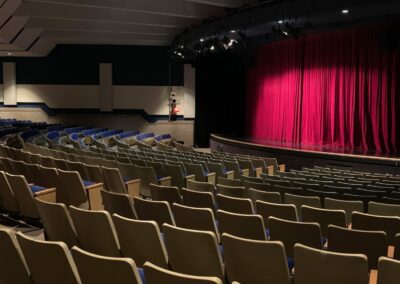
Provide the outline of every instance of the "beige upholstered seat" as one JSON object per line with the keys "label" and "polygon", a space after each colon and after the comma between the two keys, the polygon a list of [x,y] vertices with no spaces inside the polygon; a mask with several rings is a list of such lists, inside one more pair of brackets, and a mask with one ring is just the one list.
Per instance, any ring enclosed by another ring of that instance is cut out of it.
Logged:
{"label": "beige upholstered seat", "polygon": [[400,276],[400,261],[398,260],[394,260],[390,258],[386,257],[382,257],[379,259],[378,270],[378,275],[377,284],[396,284],[399,282]]}
{"label": "beige upholstered seat", "polygon": [[300,244],[296,244],[294,250],[295,272],[295,278],[296,284],[313,284],[330,283],[353,284],[369,284],[368,262],[367,257],[361,254],[347,254],[331,252],[313,248]]}
{"label": "beige upholstered seat", "polygon": [[189,206],[193,207],[208,208],[215,210],[215,203],[214,196],[212,193],[208,192],[200,192],[187,189],[182,189],[181,191],[183,202],[183,204]]}
{"label": "beige upholstered seat", "polygon": [[26,236],[19,232],[17,235],[17,239],[26,261],[32,279],[34,283],[47,284],[80,284],[82,283],[79,276],[74,262],[68,250],[68,247],[62,242],[54,242],[35,240]]}
{"label": "beige upholstered seat", "polygon": [[344,228],[346,227],[345,212],[344,210],[336,210],[316,208],[302,205],[302,222],[315,222],[319,224],[321,229],[321,233],[322,237],[327,237],[327,231],[329,225],[334,225],[339,226]]}
{"label": "beige upholstered seat", "polygon": [[368,212],[369,214],[385,216],[391,216],[400,217],[400,205],[396,204],[389,204],[374,202],[373,203],[372,201],[368,203]]}
{"label": "beige upholstered seat", "polygon": [[286,260],[286,257],[284,247],[282,243],[278,241],[262,241],[240,238],[224,233],[221,238],[224,249],[224,258],[226,267],[226,271],[229,281],[237,281],[242,283],[263,284],[287,284],[291,283],[291,279]]}
{"label": "beige upholstered seat", "polygon": [[156,221],[145,221],[129,219],[118,215],[114,214],[113,219],[119,241],[122,254],[125,257],[129,257],[135,260],[138,266],[142,267],[145,262],[149,261],[167,269],[168,265],[167,255],[163,240],[161,238],[161,233]]}
{"label": "beige upholstered seat", "polygon": [[251,199],[241,198],[232,197],[223,195],[221,194],[217,194],[216,199],[218,205],[218,209],[230,212],[241,214],[254,214],[254,212],[253,205]]}
{"label": "beige upholstered seat", "polygon": [[345,212],[346,218],[346,222],[347,226],[351,224],[352,213],[355,212],[363,212],[363,203],[362,201],[350,200],[341,200],[329,198],[325,198],[324,202],[325,208],[325,209],[340,210],[344,210]]}
{"label": "beige upholstered seat", "polygon": [[328,250],[345,253],[358,253],[365,254],[368,258],[369,269],[376,269],[378,264],[379,257],[387,255],[388,247],[386,233],[382,231],[367,231],[346,229],[346,228],[330,225],[328,228]]}
{"label": "beige upholstered seat", "polygon": [[10,230],[6,229],[0,229],[0,249],[1,253],[0,262],[0,283],[25,284],[33,284],[29,274],[30,274],[24,258],[14,232]]}
{"label": "beige upholstered seat", "polygon": [[174,272],[157,266],[147,261],[144,266],[145,276],[147,284],[161,284],[159,283],[166,284],[220,284],[224,283],[217,277],[212,277],[196,276]]}
{"label": "beige upholstered seat", "polygon": [[65,204],[57,203],[52,203],[46,202],[35,198],[36,209],[37,208],[44,230],[49,241],[61,241],[65,243],[70,248],[78,244],[77,236],[68,210]]}
{"label": "beige upholstered seat", "polygon": [[172,224],[173,225],[175,224],[170,206],[167,201],[158,201],[146,200],[135,196],[134,201],[134,206],[138,219],[142,220],[146,220],[155,221],[158,225],[161,228],[164,223]]}
{"label": "beige upholstered seat", "polygon": [[95,211],[85,210],[70,206],[70,212],[79,241],[80,247],[86,250],[100,255],[117,257],[121,256],[119,245],[114,226],[110,214],[106,211]]}
{"label": "beige upholstered seat", "polygon": [[58,174],[61,182],[61,187],[57,191],[57,195],[59,190],[64,190],[62,194],[66,199],[66,205],[70,205],[84,209],[89,209],[89,204],[85,188],[81,178],[78,172],[66,171],[58,170]]}
{"label": "beige upholstered seat", "polygon": [[382,231],[386,232],[388,240],[388,245],[394,245],[395,239],[396,234],[400,233],[400,217],[388,217],[368,214],[356,212],[354,212],[352,216],[352,229],[364,230],[377,231]]}
{"label": "beige upholstered seat", "polygon": [[213,276],[224,280],[224,271],[221,254],[218,245],[217,239],[214,233],[206,231],[190,230],[172,226],[168,224],[164,224],[163,229],[170,265],[173,271],[183,273],[201,276]]}
{"label": "beige upholstered seat", "polygon": [[285,247],[285,250],[287,257],[293,257],[293,248],[296,243],[300,243],[309,246],[320,249],[322,249],[322,243],[321,238],[320,227],[318,223],[314,223],[296,222],[280,219],[273,217],[269,217],[270,240],[277,241],[282,241]]}
{"label": "beige upholstered seat", "polygon": [[278,204],[282,203],[281,196],[282,195],[278,192],[268,192],[252,188],[248,188],[247,190],[247,194],[250,199],[252,200],[254,205],[255,205],[257,200],[262,201],[273,203],[277,203]]}
{"label": "beige upholstered seat", "polygon": [[5,173],[1,171],[0,174],[0,198],[2,205],[2,207],[6,210],[11,213],[17,213],[18,211],[18,204],[16,198],[12,189],[8,181]]}
{"label": "beige upholstered seat", "polygon": [[259,214],[263,217],[264,223],[267,227],[268,229],[269,225],[268,218],[272,216],[278,218],[291,221],[296,221],[298,220],[296,207],[292,204],[282,204],[272,203],[261,201],[256,201],[256,210],[257,214]]}
{"label": "beige upholstered seat", "polygon": [[24,176],[20,175],[13,175],[6,173],[6,176],[10,186],[11,186],[13,192],[18,204],[18,210],[20,215],[31,218],[39,218],[34,201],[34,195]]}
{"label": "beige upholstered seat", "polygon": [[246,189],[245,187],[229,186],[217,184],[217,193],[222,194],[226,196],[228,196],[240,198],[244,198],[246,194]]}
{"label": "beige upholstered seat", "polygon": [[194,191],[206,192],[215,193],[215,185],[211,183],[192,180],[188,180],[187,183],[187,188]]}
{"label": "beige upholstered seat", "polygon": [[298,217],[301,219],[301,207],[304,205],[311,206],[309,207],[321,208],[321,202],[319,197],[315,196],[305,196],[295,195],[287,193],[286,192],[284,196],[285,202],[285,204],[293,204],[296,206],[297,212]]}
{"label": "beige upholstered seat", "polygon": [[133,219],[137,219],[136,214],[134,210],[133,203],[132,199],[131,198],[130,199],[128,194],[123,194],[115,193],[103,190],[100,190],[105,210],[109,212],[111,214],[118,214],[125,217]]}
{"label": "beige upholstered seat", "polygon": [[135,262],[129,258],[121,258],[101,256],[83,250],[77,247],[73,247],[71,251],[81,278],[82,282],[86,284],[112,283],[125,284],[142,284]]}
{"label": "beige upholstered seat", "polygon": [[217,219],[219,223],[219,230],[221,234],[226,233],[234,235],[239,237],[252,239],[257,240],[266,240],[266,235],[263,221],[262,216],[258,215],[239,214],[218,210],[217,213]]}
{"label": "beige upholstered seat", "polygon": [[206,208],[202,208],[190,207],[178,204],[172,204],[172,210],[176,224],[176,226],[183,228],[195,230],[199,230],[210,231],[214,233],[219,240],[219,235],[217,229],[214,214],[212,209]]}
{"label": "beige upholstered seat", "polygon": [[182,203],[182,201],[180,193],[179,188],[174,186],[164,186],[156,184],[151,183],[149,186],[151,192],[152,200],[157,201],[166,201],[171,205],[174,203]]}

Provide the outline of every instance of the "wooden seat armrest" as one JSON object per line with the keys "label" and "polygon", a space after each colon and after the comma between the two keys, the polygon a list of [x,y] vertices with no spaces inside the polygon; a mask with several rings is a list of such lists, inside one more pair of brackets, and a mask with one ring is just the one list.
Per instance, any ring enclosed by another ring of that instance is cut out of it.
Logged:
{"label": "wooden seat armrest", "polygon": [[258,179],[263,171],[262,167],[259,167],[254,169],[255,173],[255,175]]}
{"label": "wooden seat armrest", "polygon": [[210,172],[212,173],[208,173],[205,175],[207,182],[214,184],[216,183],[216,173],[214,172]]}
{"label": "wooden seat armrest", "polygon": [[55,203],[56,201],[56,188],[48,188],[34,193],[34,197],[40,200],[48,202]]}
{"label": "wooden seat armrest", "polygon": [[104,209],[101,195],[101,191],[103,188],[103,186],[104,184],[100,182],[101,183],[97,183],[87,186],[86,189],[87,194],[89,203],[90,210],[94,210],[95,211]]}
{"label": "wooden seat armrest", "polygon": [[267,169],[268,175],[273,176],[274,174],[274,166],[268,166]]}
{"label": "wooden seat armrest", "polygon": [[141,179],[134,179],[125,182],[125,186],[127,190],[129,197],[132,198],[140,195]]}
{"label": "wooden seat armrest", "polygon": [[229,171],[225,173],[226,178],[229,179],[234,179],[234,171]]}
{"label": "wooden seat armrest", "polygon": [[188,180],[195,180],[195,176],[196,175],[193,174],[185,176],[185,180],[187,181]]}
{"label": "wooden seat armrest", "polygon": [[285,172],[285,164],[282,164],[278,166],[279,168],[279,172]]}
{"label": "wooden seat armrest", "polygon": [[86,188],[88,191],[91,190],[95,189],[101,186],[102,188],[104,184],[100,182],[101,183],[97,183],[87,186]]}
{"label": "wooden seat armrest", "polygon": [[159,180],[159,184],[163,186],[171,186],[171,178],[172,180],[171,176],[167,176],[167,177],[160,178]]}
{"label": "wooden seat armrest", "polygon": [[243,176],[247,176],[248,178],[249,174],[249,169],[242,169],[241,171]]}

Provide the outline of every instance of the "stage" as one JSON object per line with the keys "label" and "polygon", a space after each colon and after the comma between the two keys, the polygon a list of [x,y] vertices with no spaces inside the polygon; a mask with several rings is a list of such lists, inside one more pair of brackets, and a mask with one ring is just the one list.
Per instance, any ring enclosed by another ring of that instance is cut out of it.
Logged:
{"label": "stage", "polygon": [[225,152],[277,158],[279,163],[285,164],[287,170],[294,169],[301,169],[302,167],[323,166],[332,166],[344,169],[352,169],[358,171],[365,171],[383,173],[400,174],[400,157],[392,155],[382,155],[375,153],[371,153],[348,149],[325,146],[298,145],[286,143],[280,143],[251,138],[239,137],[233,137],[225,135],[211,134],[210,139],[210,147],[212,151],[221,151]]}

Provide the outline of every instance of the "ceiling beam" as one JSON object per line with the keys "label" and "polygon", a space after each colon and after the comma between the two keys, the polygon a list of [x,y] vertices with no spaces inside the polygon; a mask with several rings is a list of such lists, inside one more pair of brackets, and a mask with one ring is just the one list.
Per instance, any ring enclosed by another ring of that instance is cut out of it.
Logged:
{"label": "ceiling beam", "polygon": [[219,9],[215,7],[212,9],[206,5],[195,3],[186,2],[181,0],[170,0],[166,1],[154,0],[135,0],[133,1],[119,0],[45,0],[24,0],[23,3],[30,3],[59,4],[79,7],[96,8],[103,8],[124,11],[129,11],[152,14],[170,16],[188,18],[194,18],[201,19],[209,16],[213,12],[218,12]]}
{"label": "ceiling beam", "polygon": [[38,18],[32,18],[26,23],[25,28],[37,29],[50,30],[71,30],[94,31],[100,32],[101,31],[109,32],[141,34],[168,35],[175,35],[183,30],[180,28],[168,27],[139,25],[124,23],[116,23],[94,22],[83,20],[50,19]]}
{"label": "ceiling beam", "polygon": [[255,3],[258,1],[252,0],[185,0],[185,1],[199,4],[203,4],[215,6],[219,7],[236,8],[240,7],[247,4]]}
{"label": "ceiling beam", "polygon": [[48,4],[28,2],[24,2],[15,13],[15,15],[38,18],[57,19],[70,19],[83,20],[97,22],[126,23],[142,25],[159,26],[167,27],[186,28],[192,23],[191,19],[176,17],[141,13],[137,12],[117,10],[111,10],[103,8],[97,8],[81,7],[56,4]]}

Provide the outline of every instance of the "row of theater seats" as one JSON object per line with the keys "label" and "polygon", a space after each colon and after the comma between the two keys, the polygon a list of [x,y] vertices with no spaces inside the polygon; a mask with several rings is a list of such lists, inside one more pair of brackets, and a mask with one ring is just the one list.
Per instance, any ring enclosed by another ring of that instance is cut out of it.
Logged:
{"label": "row of theater seats", "polygon": [[16,234],[12,231],[8,230],[0,230],[0,245],[2,249],[2,256],[0,259],[0,283],[31,284],[91,284],[108,283],[131,284],[161,284],[222,284],[221,280],[215,277],[202,277],[173,272],[169,270],[159,267],[147,261],[139,270],[132,258],[114,257],[108,257],[95,254],[85,251],[76,246],[70,249],[62,242],[56,242],[36,240],[25,235],[20,232]]}
{"label": "row of theater seats", "polygon": [[[68,247],[79,247],[87,252],[108,257],[125,257],[133,259],[138,267],[146,267],[146,262],[150,262],[164,269],[170,269],[175,272],[201,276],[215,276],[225,283],[236,281],[243,283],[292,283],[294,278],[296,283],[326,283],[328,278],[333,283],[369,283],[369,269],[378,267],[380,283],[395,284],[399,276],[400,261],[385,257],[379,257],[379,264],[369,267],[368,259],[374,249],[369,250],[368,258],[365,252],[340,253],[311,247],[306,233],[301,241],[302,230],[290,233],[297,235],[297,241],[293,242],[293,256],[289,257],[291,264],[295,263],[294,277],[287,259],[286,243],[274,240],[247,238],[223,232],[221,236],[203,225],[198,216],[208,214],[212,214],[212,210],[191,208],[176,204],[172,205],[174,216],[170,223],[165,217],[161,225],[149,219],[158,219],[164,215],[154,216],[161,211],[156,207],[164,203],[168,208],[168,203],[144,200],[135,197],[134,207],[140,221],[104,211],[90,211],[72,207],[68,208],[63,204],[48,203],[38,200],[36,201],[47,236],[51,240],[64,241]],[[248,226],[240,227],[245,223],[238,222],[235,228],[242,228],[243,232],[248,231]],[[371,243],[374,238],[370,236],[364,242]],[[219,219],[218,225],[222,226],[225,219]],[[342,242],[339,230],[337,243]],[[279,231],[284,231],[288,228],[280,227]],[[340,229],[338,226],[331,229]],[[221,214],[233,214],[227,212]],[[351,264],[352,270],[348,269]],[[275,218],[278,221],[285,221]]]}

